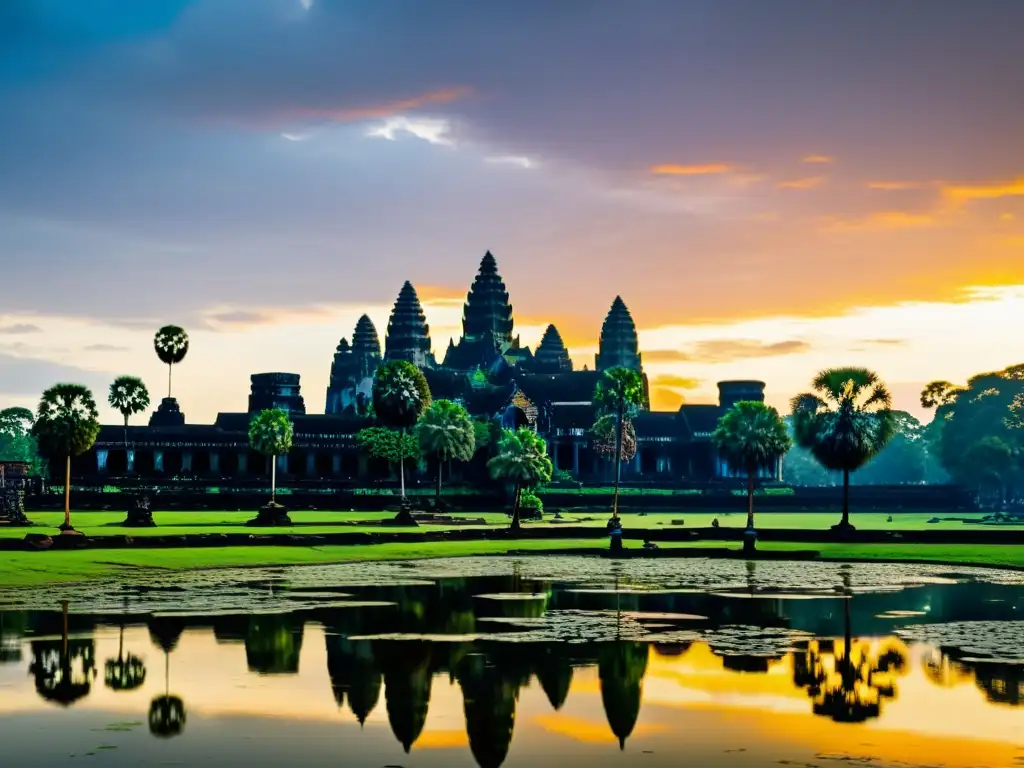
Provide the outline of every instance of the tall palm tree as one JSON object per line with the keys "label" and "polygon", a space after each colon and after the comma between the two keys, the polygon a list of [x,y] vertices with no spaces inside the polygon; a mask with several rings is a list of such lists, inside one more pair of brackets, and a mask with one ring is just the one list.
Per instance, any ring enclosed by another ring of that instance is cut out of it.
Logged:
{"label": "tall palm tree", "polygon": [[812,391],[795,396],[791,401],[795,441],[800,446],[809,450],[826,469],[843,471],[843,510],[841,522],[834,528],[838,530],[854,530],[849,521],[849,476],[880,452],[894,435],[896,427],[891,405],[891,394],[875,373],[865,368],[848,367],[822,370],[812,382]]}
{"label": "tall palm tree", "polygon": [[744,551],[749,554],[755,550],[756,534],[754,523],[754,492],[758,468],[770,465],[789,450],[791,442],[786,425],[775,408],[758,401],[740,401],[735,404],[720,418],[712,436],[712,441],[733,467],[743,467],[747,476],[747,522],[744,537]]}
{"label": "tall palm tree", "polygon": [[94,445],[100,429],[97,406],[90,390],[82,385],[72,384],[57,384],[43,392],[32,431],[38,442],[40,452],[49,459],[65,459],[64,521],[60,528],[65,532],[72,532],[70,513],[71,457],[85,453]]}
{"label": "tall palm tree", "polygon": [[285,410],[278,408],[264,410],[252,417],[249,427],[249,440],[252,448],[270,459],[271,469],[271,504],[276,504],[276,466],[278,457],[289,453],[292,447],[294,430],[288,414]]}
{"label": "tall palm tree", "polygon": [[108,395],[108,404],[123,415],[124,423],[124,439],[126,454],[128,450],[127,429],[130,416],[144,411],[150,404],[150,397],[147,387],[140,378],[126,375],[118,376],[111,384]]}
{"label": "tall palm tree", "polygon": [[168,399],[172,398],[171,389],[171,378],[173,365],[180,363],[185,357],[189,349],[189,338],[187,333],[183,328],[173,325],[166,325],[159,329],[154,338],[154,348],[160,360],[169,366],[168,375]]}
{"label": "tall palm tree", "polygon": [[[414,364],[404,361],[392,361],[383,364],[377,368],[372,386],[373,409],[378,422],[382,425],[405,433],[414,426],[431,402],[430,389],[423,374]],[[415,524],[406,496],[404,468],[404,453],[400,452],[399,461],[401,492],[401,508],[396,520],[408,524]]]}
{"label": "tall palm tree", "polygon": [[637,411],[646,405],[646,393],[642,376],[638,371],[624,367],[614,367],[607,370],[597,384],[593,399],[598,411],[599,416],[612,416],[616,419],[615,442],[615,480],[612,519],[617,522],[622,459],[622,446],[624,423],[635,415]]}
{"label": "tall palm tree", "polygon": [[520,499],[523,488],[533,488],[542,483],[549,482],[553,471],[552,460],[546,455],[546,441],[527,427],[521,427],[515,431],[505,430],[499,443],[498,454],[488,462],[492,478],[515,482],[511,530],[516,531],[520,530]]}
{"label": "tall palm tree", "polygon": [[422,451],[437,458],[437,466],[435,504],[441,506],[442,472],[445,463],[453,459],[465,462],[471,460],[476,449],[475,426],[464,406],[444,399],[433,402],[423,414],[416,426],[417,434]]}

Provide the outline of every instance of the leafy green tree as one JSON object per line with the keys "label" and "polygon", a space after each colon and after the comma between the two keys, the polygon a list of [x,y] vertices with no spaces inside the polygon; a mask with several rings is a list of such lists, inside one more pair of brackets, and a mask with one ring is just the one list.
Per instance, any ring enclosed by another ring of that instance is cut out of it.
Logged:
{"label": "leafy green tree", "polygon": [[133,376],[124,375],[118,377],[111,383],[108,396],[108,404],[123,415],[124,422],[124,439],[126,452],[128,448],[127,431],[130,416],[143,412],[150,404],[150,397],[147,387],[141,379]]}
{"label": "leafy green tree", "polygon": [[271,504],[276,504],[276,471],[277,457],[288,453],[292,449],[293,435],[293,426],[287,412],[282,409],[276,408],[264,410],[254,416],[251,420],[249,428],[249,440],[253,449],[270,458],[271,468]]}
{"label": "leafy green tree", "polygon": [[757,473],[760,468],[770,466],[789,449],[792,444],[787,427],[776,409],[762,402],[750,401],[739,401],[721,416],[712,435],[712,441],[721,453],[733,467],[743,467],[747,476],[747,491],[748,511],[744,547],[745,551],[752,552],[755,547],[754,506],[754,493]]}
{"label": "leafy green tree", "polygon": [[[972,377],[964,387],[956,387],[946,382],[933,382],[922,393],[922,406],[935,408],[935,416],[926,430],[926,437],[943,467],[958,484],[981,493],[984,488],[998,490],[1001,502],[1014,493],[1019,497],[1024,488],[1024,432],[1020,428],[1024,423],[1020,418],[1024,400],[1024,365],[1014,365],[1001,371],[984,373]],[[987,467],[982,457],[986,457],[995,463]],[[1005,449],[1011,453],[1009,459],[1005,459]]]}
{"label": "leafy green tree", "polygon": [[[374,411],[379,424],[406,434],[417,422],[431,402],[430,390],[423,373],[414,365],[406,361],[392,361],[383,364],[377,368],[372,386],[372,396]],[[404,455],[400,455],[399,467],[401,487],[402,509],[399,516],[404,520],[412,520],[407,507],[404,468]]]}
{"label": "leafy green tree", "polygon": [[359,431],[356,436],[357,445],[363,452],[373,457],[387,461],[389,465],[397,465],[406,460],[414,460],[420,457],[420,445],[416,436],[392,430],[385,427],[368,427]]}
{"label": "leafy green tree", "polygon": [[42,455],[51,460],[64,459],[65,466],[64,519],[61,531],[73,531],[70,514],[71,458],[86,452],[93,446],[100,430],[97,407],[91,391],[86,387],[75,384],[57,384],[45,391],[42,395],[32,429]]}
{"label": "leafy green tree", "polygon": [[795,396],[791,401],[793,425],[796,443],[809,450],[825,468],[843,472],[843,514],[837,529],[852,529],[849,519],[849,496],[850,474],[861,467],[882,450],[894,434],[895,426],[891,408],[891,395],[875,373],[863,368],[850,367],[823,370],[812,381],[812,391]]}
{"label": "leafy green tree", "polygon": [[475,419],[473,423],[475,451],[479,451],[484,449],[491,445],[491,423],[485,420]]}
{"label": "leafy green tree", "polygon": [[452,460],[465,462],[471,460],[476,450],[475,427],[465,407],[449,400],[435,400],[424,413],[416,426],[420,447],[424,453],[436,457],[437,463],[435,502],[441,504],[442,472],[445,463]]}
{"label": "leafy green tree", "polygon": [[511,528],[514,532],[520,530],[520,501],[523,488],[532,489],[543,483],[550,482],[553,469],[551,459],[546,455],[546,442],[528,427],[522,427],[514,431],[505,430],[498,447],[498,454],[487,463],[493,478],[515,483]]}
{"label": "leafy green tree", "polygon": [[626,420],[634,417],[637,411],[646,406],[646,393],[642,376],[635,370],[624,367],[614,367],[607,370],[597,384],[594,395],[594,403],[597,408],[598,416],[612,416],[616,419],[615,480],[612,519],[618,521],[618,511],[619,491],[621,480],[622,446],[623,432]]}
{"label": "leafy green tree", "polygon": [[20,407],[12,407],[0,410],[0,459],[11,461],[19,461],[29,464],[29,471],[33,474],[41,474],[43,469],[36,441],[31,431],[35,417],[29,409]]}
{"label": "leafy green tree", "polygon": [[173,325],[166,325],[159,329],[154,338],[154,347],[159,359],[169,367],[168,374],[168,398],[171,398],[171,378],[173,366],[183,361],[189,349],[189,338],[187,333],[183,328]]}

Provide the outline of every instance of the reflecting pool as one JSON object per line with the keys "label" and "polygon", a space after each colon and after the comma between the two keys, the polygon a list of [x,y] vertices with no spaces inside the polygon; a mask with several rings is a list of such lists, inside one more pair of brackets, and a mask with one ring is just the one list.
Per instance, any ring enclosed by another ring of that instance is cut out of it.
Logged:
{"label": "reflecting pool", "polygon": [[926,566],[651,559],[619,561],[597,558],[525,557],[212,571],[139,577],[135,583],[0,590],[0,766],[181,764],[185,765],[480,766],[722,766],[1000,768],[1024,764],[1024,573]]}

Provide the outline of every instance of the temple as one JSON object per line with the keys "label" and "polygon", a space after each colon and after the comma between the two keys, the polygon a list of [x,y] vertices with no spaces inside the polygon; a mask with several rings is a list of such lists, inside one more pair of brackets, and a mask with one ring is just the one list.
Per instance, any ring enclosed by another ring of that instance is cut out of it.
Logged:
{"label": "temple", "polygon": [[[125,428],[119,425],[104,426],[93,450],[74,461],[77,476],[135,473],[144,476],[227,478],[266,474],[266,459],[250,450],[247,433],[250,416],[264,408],[279,407],[289,412],[295,427],[292,453],[278,458],[278,475],[310,481],[347,482],[387,477],[388,468],[358,453],[355,435],[372,422],[369,412],[373,374],[382,361],[405,360],[423,369],[434,399],[449,399],[463,404],[474,418],[508,427],[530,426],[546,439],[555,467],[582,481],[604,482],[613,476],[614,464],[591,431],[595,421],[594,390],[604,370],[621,365],[640,372],[647,387],[636,326],[625,301],[616,295],[598,334],[598,349],[592,368],[576,369],[557,327],[548,325],[535,352],[524,346],[515,331],[512,305],[494,255],[487,251],[464,302],[461,339],[450,342],[439,365],[433,353],[429,327],[414,286],[406,281],[398,294],[386,330],[382,352],[378,332],[368,315],[359,318],[349,340],[341,338],[334,352],[323,414],[307,414],[298,374],[281,372],[253,374],[247,410],[220,414],[211,425],[187,424],[176,400],[165,398],[147,425]],[[718,404],[686,404],[673,411],[643,410],[633,421],[637,451],[623,468],[623,480],[702,484],[743,475],[721,458],[709,439],[720,415],[737,400],[764,400],[764,383],[757,381],[720,381]],[[760,470],[763,479],[778,479],[780,462]]]}

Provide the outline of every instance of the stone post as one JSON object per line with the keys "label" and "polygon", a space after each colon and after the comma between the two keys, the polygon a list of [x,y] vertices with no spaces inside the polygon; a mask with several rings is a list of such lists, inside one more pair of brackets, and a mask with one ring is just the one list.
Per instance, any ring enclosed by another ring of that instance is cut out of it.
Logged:
{"label": "stone post", "polygon": [[164,452],[161,450],[155,450],[153,456],[154,470],[159,473],[164,471]]}
{"label": "stone post", "polygon": [[184,473],[191,472],[192,468],[192,463],[193,455],[191,451],[182,451],[182,472]]}
{"label": "stone post", "polygon": [[108,459],[109,453],[108,449],[96,449],[97,470],[99,474],[106,474],[108,470]]}

